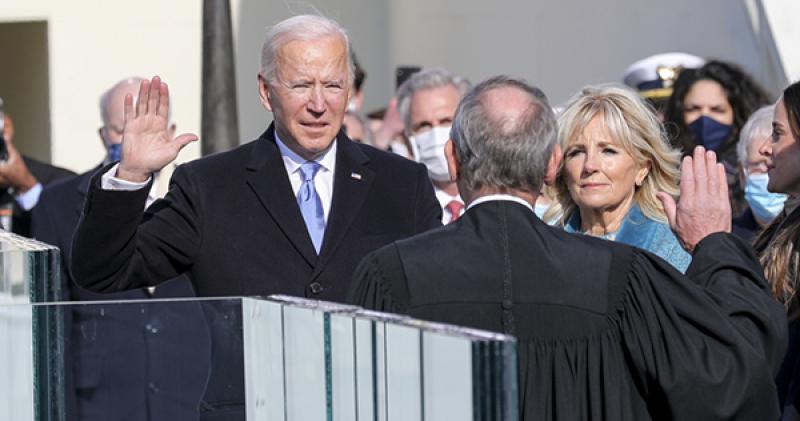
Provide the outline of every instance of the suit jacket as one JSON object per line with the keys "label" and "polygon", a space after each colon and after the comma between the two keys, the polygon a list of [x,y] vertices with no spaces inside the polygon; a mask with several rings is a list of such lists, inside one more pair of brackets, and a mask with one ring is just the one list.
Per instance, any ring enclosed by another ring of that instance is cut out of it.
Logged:
{"label": "suit jacket", "polygon": [[618,243],[569,233],[542,223],[529,208],[511,201],[491,201],[475,205],[453,224],[392,244],[367,256],[357,270],[349,301],[371,309],[406,314],[419,318],[517,335],[521,420],[647,420],[668,416],[674,420],[751,419],[777,419],[778,408],[772,374],[784,351],[786,322],[782,308],[771,297],[757,261],[749,248],[730,234],[714,234],[703,240],[697,247],[686,277],[649,252]]}
{"label": "suit jacket", "polygon": [[[90,306],[71,306],[65,313],[65,392],[68,418],[85,421],[116,419],[139,420],[176,419],[199,419],[199,408],[205,392],[211,360],[211,348],[208,328],[203,310],[197,303],[190,302],[164,303],[94,304]],[[51,184],[44,189],[37,205],[32,212],[32,233],[35,239],[57,246],[61,251],[61,299],[77,301],[144,300],[151,296],[143,289],[107,294],[94,293],[78,287],[71,279],[68,268],[73,236],[94,170],[78,176]],[[190,297],[194,295],[188,278],[181,276],[159,287],[152,297],[159,298]]]}
{"label": "suit jacket", "polygon": [[344,299],[354,268],[365,254],[388,243],[440,226],[441,212],[424,166],[368,146],[354,143],[341,132],[338,137],[332,203],[321,251],[318,257],[306,228],[275,140],[273,125],[257,140],[228,151],[184,164],[174,171],[169,194],[149,207],[142,223],[142,210],[147,188],[134,191],[103,191],[99,185],[99,176],[93,180],[75,237],[71,269],[77,283],[96,291],[116,291],[156,284],[184,272],[189,272],[199,296],[262,295],[279,293],[335,301]]}
{"label": "suit jacket", "polygon": [[[31,238],[31,211],[27,211],[20,207],[15,198],[6,188],[2,188],[0,194],[0,206],[11,205],[12,209],[11,231],[16,234]],[[75,176],[75,173],[66,169],[47,164],[28,157],[22,156],[23,160],[31,173],[44,187],[54,182]]]}

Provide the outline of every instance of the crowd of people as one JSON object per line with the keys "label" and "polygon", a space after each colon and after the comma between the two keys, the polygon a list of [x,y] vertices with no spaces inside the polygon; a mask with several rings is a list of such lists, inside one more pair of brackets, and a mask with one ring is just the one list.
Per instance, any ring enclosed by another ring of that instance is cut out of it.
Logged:
{"label": "crowd of people", "polygon": [[[171,165],[182,147],[198,138],[191,134],[178,135],[170,119],[170,89],[159,77],[123,79],[101,95],[101,139],[108,152],[97,169],[46,186],[12,145],[13,133],[5,133],[10,158],[0,165],[0,176],[21,213],[32,213],[32,230],[20,232],[59,246],[63,252],[62,281],[67,300],[120,299],[180,296],[234,296],[283,294],[340,302],[432,320],[511,334],[518,338],[519,402],[522,420],[759,419],[800,420],[800,308],[797,297],[800,268],[800,125],[800,82],[789,85],[775,102],[737,65],[680,54],[656,55],[630,67],[625,83],[584,87],[562,107],[553,107],[544,91],[517,77],[497,76],[475,84],[443,68],[425,68],[407,78],[375,120],[361,114],[365,71],[358,66],[345,30],[337,22],[321,16],[299,15],[278,23],[267,32],[257,79],[261,102],[275,119],[256,141],[175,167]],[[73,396],[76,414],[109,406],[100,393]],[[217,402],[200,390],[181,400],[213,407]],[[74,319],[76,333],[83,322],[103,327],[101,318],[87,312]],[[75,350],[75,378],[94,361]],[[207,354],[210,344],[181,341],[183,345]],[[182,419],[197,409],[190,403],[174,415]],[[136,341],[118,329],[113,341]],[[171,177],[169,190],[156,187]],[[88,346],[76,338],[73,348]]]}

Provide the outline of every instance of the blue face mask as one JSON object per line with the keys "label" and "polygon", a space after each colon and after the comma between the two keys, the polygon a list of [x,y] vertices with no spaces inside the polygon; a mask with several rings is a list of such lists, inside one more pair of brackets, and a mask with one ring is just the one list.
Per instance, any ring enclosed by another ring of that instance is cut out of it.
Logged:
{"label": "blue face mask", "polygon": [[707,116],[701,116],[688,125],[689,129],[695,134],[698,144],[704,146],[707,150],[718,151],[723,144],[730,136],[733,126],[721,123]]}
{"label": "blue face mask", "polygon": [[787,196],[784,194],[768,192],[767,187],[769,176],[765,173],[746,174],[745,181],[744,194],[751,210],[758,221],[765,224],[773,220],[783,209]]}
{"label": "blue face mask", "polygon": [[112,144],[107,146],[107,154],[109,162],[116,162],[121,160],[122,151],[121,144]]}

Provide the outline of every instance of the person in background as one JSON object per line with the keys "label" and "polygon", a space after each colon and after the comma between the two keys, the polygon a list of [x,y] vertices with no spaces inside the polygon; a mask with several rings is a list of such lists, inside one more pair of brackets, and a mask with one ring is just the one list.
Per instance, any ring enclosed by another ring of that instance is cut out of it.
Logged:
{"label": "person in background", "polygon": [[668,262],[681,272],[685,272],[691,261],[691,256],[682,246],[670,228],[665,210],[657,196],[660,192],[676,199],[678,194],[680,153],[667,142],[660,123],[650,107],[635,93],[626,88],[614,86],[585,87],[570,101],[559,117],[558,142],[563,153],[562,166],[553,188],[556,202],[545,215],[548,220],[558,219],[559,224],[567,231],[581,233],[631,245],[650,251]]}
{"label": "person in background", "polygon": [[353,65],[353,91],[349,102],[348,103],[347,111],[350,112],[360,113],[362,109],[364,98],[364,84],[367,74],[357,59],[355,52],[351,52],[351,58]]}
{"label": "person in background", "polygon": [[[785,307],[789,323],[789,347],[776,378],[780,402],[784,411],[783,420],[800,420],[800,301],[797,294],[800,289],[800,207],[787,208],[764,229],[757,238],[754,245],[764,269],[765,276],[770,283],[773,294]],[[793,197],[800,196],[800,82],[796,82],[786,88],[775,105],[770,138],[762,143],[759,152],[765,159],[768,177],[767,188],[769,192],[786,194]]]}
{"label": "person in background", "polygon": [[364,144],[374,146],[374,136],[367,120],[363,115],[355,111],[348,111],[345,114],[343,124],[346,134],[349,138],[355,142]]}
{"label": "person in background", "polygon": [[411,146],[414,159],[426,166],[438,201],[443,211],[442,223],[446,224],[458,219],[464,211],[464,203],[459,195],[456,183],[449,176],[444,152],[444,148],[449,138],[449,134],[453,118],[460,99],[471,88],[469,81],[444,69],[434,68],[423,70],[414,74],[399,87],[397,93],[397,105],[404,127],[403,132]]}
{"label": "person in background", "polygon": [[629,87],[636,90],[654,108],[659,119],[663,121],[666,104],[673,91],[672,87],[680,72],[685,69],[695,69],[700,67],[705,63],[704,59],[691,54],[674,52],[651,55],[637,61],[629,66],[624,72],[623,81]]}
{"label": "person in background", "polygon": [[[195,296],[187,276],[179,276],[158,286],[108,294],[98,294],[79,287],[72,278],[70,268],[73,234],[78,223],[93,175],[101,168],[121,160],[121,145],[124,122],[124,102],[126,95],[136,96],[143,78],[131,77],[117,82],[100,96],[100,116],[103,124],[97,132],[106,152],[101,165],[80,175],[48,185],[42,190],[38,205],[32,210],[32,236],[36,239],[58,247],[61,253],[60,274],[62,295],[58,301],[96,301],[141,300],[137,303],[79,306],[69,306],[65,312],[67,382],[65,386],[68,418],[83,421],[118,419],[140,420],[163,419],[199,420],[198,407],[204,395],[210,364],[210,344],[208,327],[201,306],[191,302],[154,304],[143,301],[151,298],[164,299]],[[149,206],[156,200],[158,193],[154,182],[144,206]],[[158,332],[153,332],[145,326],[158,326]],[[175,125],[170,123],[169,132],[174,135]]]}
{"label": "person in background", "polygon": [[556,123],[549,106],[523,81],[501,76],[480,83],[463,98],[457,110],[446,152],[449,169],[469,210],[456,222],[389,245],[367,255],[356,270],[348,301],[371,309],[409,315],[416,318],[505,333],[518,337],[519,419],[524,421],[577,420],[777,420],[779,411],[772,374],[785,350],[786,322],[781,306],[772,298],[752,250],[729,232],[731,219],[723,168],[717,164],[713,153],[699,148],[684,161],[679,205],[665,197],[670,222],[695,257],[685,276],[649,252],[627,245],[569,233],[547,225],[533,215],[533,205],[542,182],[553,182],[562,155],[555,143]]}
{"label": "person in background", "polygon": [[[1,134],[7,150],[7,159],[0,162],[0,225],[6,230],[27,237],[31,237],[31,211],[38,203],[43,187],[55,181],[75,176],[75,173],[69,170],[44,163],[23,155],[18,151],[15,145],[15,133],[13,121],[9,115],[5,114],[2,126]],[[4,114],[0,112],[0,119]]]}
{"label": "person in background", "polygon": [[669,133],[671,141],[685,153],[690,153],[697,144],[716,152],[721,162],[725,165],[733,214],[738,215],[745,210],[746,204],[738,171],[738,161],[736,153],[736,145],[741,129],[751,114],[760,107],[771,102],[763,89],[746,73],[735,65],[720,61],[710,61],[698,69],[687,69],[681,72],[673,86],[673,92],[668,101],[665,111],[665,125]]}
{"label": "person in background", "polygon": [[774,112],[774,106],[770,105],[762,108],[753,113],[741,130],[736,149],[739,165],[740,182],[744,187],[744,196],[748,207],[739,215],[734,218],[732,225],[733,233],[738,235],[750,243],[761,230],[782,212],[788,196],[786,194],[769,192],[767,187],[769,182],[768,169],[766,164],[767,158],[759,153],[762,144],[769,139],[772,133],[772,123]]}

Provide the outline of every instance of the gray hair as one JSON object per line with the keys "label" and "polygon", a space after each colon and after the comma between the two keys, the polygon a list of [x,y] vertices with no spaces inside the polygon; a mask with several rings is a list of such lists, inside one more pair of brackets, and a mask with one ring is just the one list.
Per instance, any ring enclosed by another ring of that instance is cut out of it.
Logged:
{"label": "gray hair", "polygon": [[772,131],[772,123],[775,105],[769,105],[760,108],[750,116],[740,132],[739,139],[736,147],[737,157],[740,165],[743,169],[747,167],[748,157],[748,149],[754,139],[764,136],[769,136]]}
{"label": "gray hair", "polygon": [[297,15],[284,20],[270,28],[262,47],[260,74],[266,81],[271,82],[275,80],[277,64],[277,55],[281,48],[292,41],[299,40],[308,41],[331,37],[339,37],[344,42],[346,49],[346,58],[348,65],[348,82],[352,82],[354,78],[354,66],[352,58],[349,38],[344,28],[337,22],[329,18],[317,15]]}
{"label": "gray hair", "polygon": [[[479,84],[466,94],[458,106],[450,134],[461,170],[459,185],[462,189],[474,192],[486,187],[495,188],[501,191],[516,190],[537,194],[541,188],[556,137],[556,122],[551,108],[540,90],[529,85],[525,81],[505,76],[496,76]],[[530,98],[529,106],[519,114],[518,118],[511,119],[500,110],[488,108],[484,98],[488,92],[502,88],[513,88],[528,94]]]}
{"label": "gray hair", "polygon": [[397,108],[404,124],[406,135],[410,135],[411,121],[410,105],[413,95],[418,92],[431,89],[449,86],[455,87],[459,94],[459,97],[463,97],[471,87],[471,83],[465,78],[454,74],[442,68],[432,68],[426,69],[414,74],[402,84],[397,91]]}
{"label": "gray hair", "polygon": [[101,118],[104,125],[106,125],[110,119],[109,110],[109,104],[112,99],[119,90],[134,85],[138,86],[142,82],[148,80],[140,77],[129,77],[118,82],[106,91],[100,96],[99,103]]}

